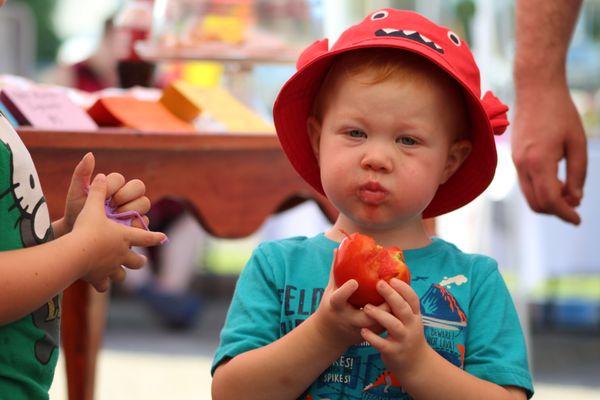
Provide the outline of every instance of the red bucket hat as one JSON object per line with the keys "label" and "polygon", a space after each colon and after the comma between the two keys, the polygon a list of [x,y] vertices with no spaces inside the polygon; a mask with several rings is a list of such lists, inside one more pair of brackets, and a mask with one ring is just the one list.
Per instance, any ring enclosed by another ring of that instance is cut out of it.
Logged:
{"label": "red bucket hat", "polygon": [[317,41],[304,50],[297,62],[297,71],[283,86],[274,104],[274,123],[282,147],[294,168],[310,185],[324,195],[318,163],[310,144],[307,129],[307,120],[312,109],[314,98],[336,56],[358,49],[377,47],[395,48],[419,54],[432,62],[456,81],[463,90],[469,115],[470,127],[469,137],[472,144],[471,153],[454,175],[444,184],[440,186],[435,196],[422,215],[426,218],[435,217],[461,207],[471,201],[484,191],[493,179],[497,162],[494,135],[502,134],[508,125],[506,114],[509,108],[489,91],[481,98],[479,70],[466,43],[452,31],[436,24],[414,12],[389,9],[382,9],[369,15],[360,23],[351,27],[343,33],[330,50],[327,39]]}

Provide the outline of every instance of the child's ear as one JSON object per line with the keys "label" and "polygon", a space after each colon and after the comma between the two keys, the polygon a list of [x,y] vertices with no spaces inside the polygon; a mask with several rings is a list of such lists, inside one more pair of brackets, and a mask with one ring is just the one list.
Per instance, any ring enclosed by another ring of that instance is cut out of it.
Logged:
{"label": "child's ear", "polygon": [[317,161],[319,161],[319,145],[321,133],[321,124],[314,116],[310,116],[307,121],[307,129],[310,143]]}
{"label": "child's ear", "polygon": [[467,140],[460,140],[451,144],[448,155],[447,163],[443,172],[442,179],[440,183],[441,184],[445,183],[459,168],[470,153],[472,148],[471,142]]}

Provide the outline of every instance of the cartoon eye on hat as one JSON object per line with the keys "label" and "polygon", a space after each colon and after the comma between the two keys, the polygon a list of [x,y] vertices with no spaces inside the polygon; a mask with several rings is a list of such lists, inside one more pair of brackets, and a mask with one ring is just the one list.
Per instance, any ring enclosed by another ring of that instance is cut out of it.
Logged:
{"label": "cartoon eye on hat", "polygon": [[371,15],[371,20],[378,20],[386,18],[389,14],[388,11],[384,10],[381,10]]}
{"label": "cartoon eye on hat", "polygon": [[461,45],[461,41],[457,34],[456,34],[452,31],[448,31],[447,35],[450,40],[454,45],[458,47]]}

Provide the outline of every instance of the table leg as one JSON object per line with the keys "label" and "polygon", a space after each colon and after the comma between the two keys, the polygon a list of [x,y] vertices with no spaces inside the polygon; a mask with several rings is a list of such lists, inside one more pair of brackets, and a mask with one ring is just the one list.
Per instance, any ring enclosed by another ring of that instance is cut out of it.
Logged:
{"label": "table leg", "polygon": [[77,399],[85,399],[88,375],[86,372],[89,355],[89,343],[87,314],[88,308],[88,294],[90,289],[90,285],[83,281],[78,281],[65,290],[62,303],[62,308],[61,317],[62,321],[61,326],[62,346],[65,358],[68,392],[68,398],[72,400]]}
{"label": "table leg", "polygon": [[105,325],[109,296],[108,292],[98,293],[88,284],[82,281],[78,281],[66,290],[63,300],[62,327],[62,339],[67,371],[67,380],[69,400],[93,400],[94,396],[97,356],[102,342]]}

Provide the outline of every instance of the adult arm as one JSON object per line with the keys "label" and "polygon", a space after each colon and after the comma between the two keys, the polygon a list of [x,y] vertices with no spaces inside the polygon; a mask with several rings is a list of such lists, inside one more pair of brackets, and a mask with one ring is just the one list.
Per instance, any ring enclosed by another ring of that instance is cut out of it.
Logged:
{"label": "adult arm", "polygon": [[[586,137],[580,117],[571,98],[566,77],[566,57],[571,37],[581,5],[581,0],[548,1],[544,0],[517,0],[516,11],[516,51],[514,69],[516,100],[516,112],[512,140],[513,159],[517,169],[521,188],[531,208],[536,212],[554,215],[570,223],[578,224],[582,221],[576,209],[582,198],[587,166]],[[566,159],[567,170],[566,181],[562,182],[558,177],[558,164],[561,159]]]}

